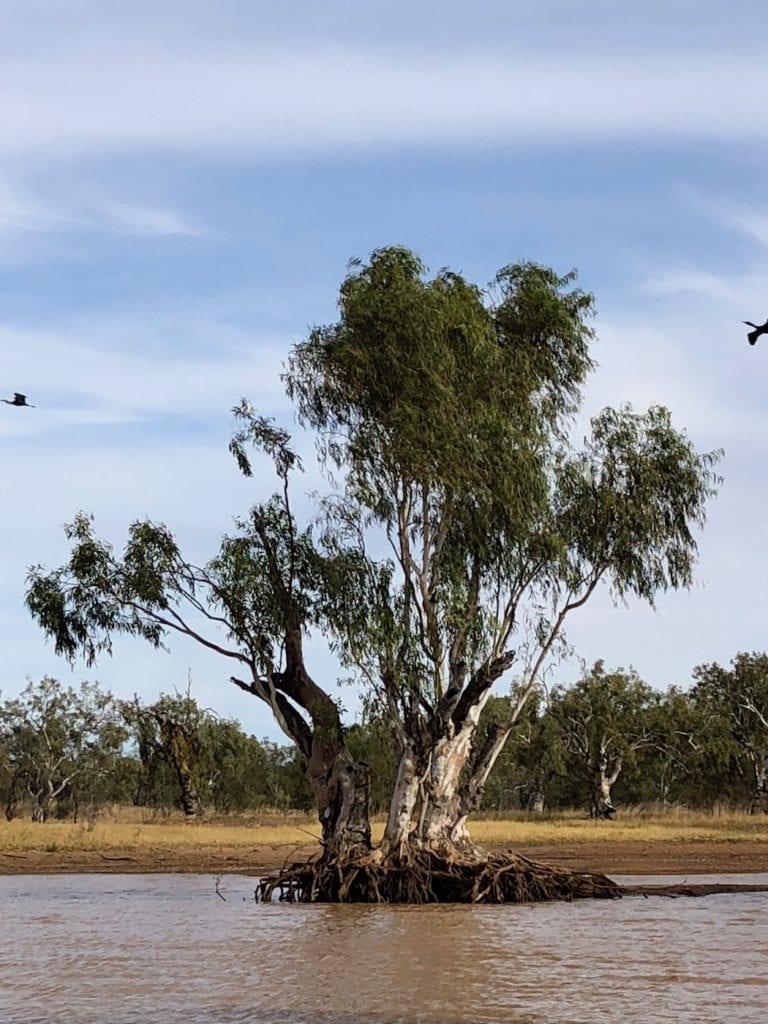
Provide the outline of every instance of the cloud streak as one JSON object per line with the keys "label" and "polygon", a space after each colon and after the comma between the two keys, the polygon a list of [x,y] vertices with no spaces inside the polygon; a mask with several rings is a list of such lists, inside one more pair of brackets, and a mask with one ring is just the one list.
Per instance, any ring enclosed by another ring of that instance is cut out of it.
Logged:
{"label": "cloud streak", "polygon": [[180,236],[194,238],[203,237],[206,233],[202,228],[185,219],[179,214],[171,209],[150,207],[121,203],[116,203],[105,206],[104,213],[107,225],[111,225],[120,233],[149,237]]}
{"label": "cloud streak", "polygon": [[372,49],[239,50],[231,46],[184,54],[162,49],[105,46],[38,59],[5,61],[0,99],[0,152],[10,157],[50,151],[70,155],[140,148],[244,151],[254,157],[396,144],[571,139],[673,135],[687,138],[760,140],[768,130],[768,69],[756,62],[709,53],[658,58],[639,55],[503,53],[478,56],[454,54],[396,56]]}

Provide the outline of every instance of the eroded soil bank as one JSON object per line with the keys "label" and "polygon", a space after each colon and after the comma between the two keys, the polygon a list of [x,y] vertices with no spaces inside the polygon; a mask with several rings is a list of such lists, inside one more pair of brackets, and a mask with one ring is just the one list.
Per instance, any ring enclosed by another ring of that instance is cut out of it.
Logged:
{"label": "eroded soil bank", "polygon": [[[658,875],[768,873],[768,841],[762,840],[699,840],[651,841],[602,839],[593,842],[521,843],[513,845],[514,851],[536,860],[578,871],[591,871],[614,875]],[[320,851],[312,842],[301,846],[256,844],[252,847],[201,844],[193,847],[126,847],[103,852],[95,850],[29,850],[0,853],[0,874],[31,874],[85,872],[127,873],[186,872],[221,874],[255,874],[307,858]],[[501,851],[510,845],[486,844],[489,851]]]}

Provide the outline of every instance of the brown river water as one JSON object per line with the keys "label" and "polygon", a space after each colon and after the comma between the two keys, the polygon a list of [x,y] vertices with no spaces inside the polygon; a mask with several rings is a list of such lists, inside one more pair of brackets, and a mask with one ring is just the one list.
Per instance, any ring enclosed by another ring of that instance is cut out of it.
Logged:
{"label": "brown river water", "polygon": [[[768,893],[720,895],[697,899],[634,898],[611,902],[489,907],[388,907],[255,905],[251,878],[230,875],[221,880],[219,899],[211,875],[81,875],[0,876],[0,1024],[476,1024],[538,1022],[719,1022],[761,1024],[768,1019]],[[768,881],[768,876],[688,876],[688,881]]]}

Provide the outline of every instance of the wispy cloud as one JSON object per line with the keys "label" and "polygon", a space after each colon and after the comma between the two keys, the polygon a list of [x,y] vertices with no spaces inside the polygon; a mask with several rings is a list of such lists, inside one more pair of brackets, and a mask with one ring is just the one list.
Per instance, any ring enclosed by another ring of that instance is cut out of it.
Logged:
{"label": "wispy cloud", "polygon": [[713,224],[737,233],[756,242],[763,247],[768,247],[768,205],[764,202],[752,200],[746,201],[742,198],[736,199],[730,196],[709,193],[689,186],[679,186],[678,191],[686,204],[693,212]]}
{"label": "wispy cloud", "polygon": [[[763,317],[768,309],[764,298],[768,293],[768,264],[755,263],[749,266],[736,265],[730,273],[716,272],[701,266],[673,265],[648,275],[642,283],[642,288],[648,293],[671,299],[678,297],[681,301],[677,308],[679,316],[689,317],[688,330],[699,336],[705,324],[704,318],[705,310],[710,312],[726,329],[728,324],[736,324],[747,318]],[[762,304],[755,310],[756,301]]]}
{"label": "wispy cloud", "polygon": [[149,237],[176,236],[198,238],[209,235],[207,230],[177,210],[165,205],[150,205],[107,198],[102,200],[68,198],[46,198],[28,187],[21,187],[7,178],[0,177],[0,236],[14,236],[26,234],[59,234],[72,232],[111,233]]}
{"label": "wispy cloud", "polygon": [[170,209],[158,208],[120,203],[115,203],[106,206],[103,211],[105,224],[112,226],[121,233],[144,236],[171,236],[202,237],[207,233],[200,227],[185,219],[178,213]]}
{"label": "wispy cloud", "polygon": [[210,232],[174,209],[108,201],[98,204],[79,205],[75,203],[50,203],[37,198],[27,191],[13,187],[0,179],[0,236],[18,236],[22,234],[60,234],[74,232],[121,234],[146,238],[160,238],[177,237],[193,239],[206,238]]}
{"label": "wispy cloud", "polygon": [[5,233],[40,232],[67,226],[71,223],[71,219],[67,213],[56,209],[26,190],[16,186],[6,179],[0,177],[0,235]]}

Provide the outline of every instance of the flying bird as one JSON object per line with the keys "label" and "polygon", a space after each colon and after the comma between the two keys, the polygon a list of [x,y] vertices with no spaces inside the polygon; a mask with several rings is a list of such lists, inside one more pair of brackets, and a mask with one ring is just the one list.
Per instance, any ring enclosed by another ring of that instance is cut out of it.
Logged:
{"label": "flying bird", "polygon": [[755,329],[747,333],[748,340],[750,345],[755,345],[759,336],[768,333],[768,319],[766,322],[761,325],[757,325],[751,322],[745,321],[743,323],[748,326],[749,326]]}
{"label": "flying bird", "polygon": [[0,399],[3,403],[19,407],[27,407],[36,408],[26,401],[26,395],[19,393],[14,393],[13,399]]}

